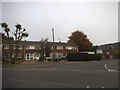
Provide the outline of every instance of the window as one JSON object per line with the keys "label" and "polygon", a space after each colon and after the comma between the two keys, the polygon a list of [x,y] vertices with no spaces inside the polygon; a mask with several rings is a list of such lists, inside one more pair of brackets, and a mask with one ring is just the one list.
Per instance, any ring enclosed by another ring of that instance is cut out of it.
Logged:
{"label": "window", "polygon": [[68,50],[76,50],[76,47],[72,47],[70,46],[65,48]]}
{"label": "window", "polygon": [[19,57],[22,57],[22,55],[23,54],[19,53],[18,52],[17,57],[21,58]]}
{"label": "window", "polygon": [[58,53],[58,56],[63,56],[63,53]]}
{"label": "window", "polygon": [[30,49],[35,49],[35,47],[34,46],[30,46]]}
{"label": "window", "polygon": [[58,46],[51,46],[51,50],[55,49],[56,51],[57,47]]}
{"label": "window", "polygon": [[26,49],[30,49],[30,46],[26,46]]}
{"label": "window", "polygon": [[54,49],[52,45],[51,49],[53,50]]}
{"label": "window", "polygon": [[10,54],[8,52],[7,57],[10,57]]}
{"label": "window", "polygon": [[27,46],[26,49],[35,49],[35,47],[33,46]]}
{"label": "window", "polygon": [[22,45],[21,47],[20,45],[18,49],[22,49]]}
{"label": "window", "polygon": [[72,50],[72,47],[69,47],[66,49],[71,50]]}
{"label": "window", "polygon": [[4,45],[4,49],[9,49],[9,45]]}
{"label": "window", "polygon": [[39,53],[34,53],[34,57],[39,57]]}
{"label": "window", "polygon": [[76,47],[72,47],[73,50],[77,50],[77,48]]}
{"label": "window", "polygon": [[[18,58],[22,57],[22,53],[18,53],[17,56]],[[13,52],[12,57],[15,57],[16,53],[14,53]]]}
{"label": "window", "polygon": [[16,49],[16,45],[13,45],[13,49]]}
{"label": "window", "polygon": [[101,50],[97,50],[97,54],[102,54],[104,52]]}
{"label": "window", "polygon": [[63,50],[63,47],[61,46],[57,46],[57,50]]}
{"label": "window", "polygon": [[35,49],[40,50],[38,49],[42,49],[38,46],[35,46]]}
{"label": "window", "polygon": [[[22,49],[24,47],[20,45],[19,44],[18,49]],[[16,49],[16,45],[13,45],[13,49]]]}

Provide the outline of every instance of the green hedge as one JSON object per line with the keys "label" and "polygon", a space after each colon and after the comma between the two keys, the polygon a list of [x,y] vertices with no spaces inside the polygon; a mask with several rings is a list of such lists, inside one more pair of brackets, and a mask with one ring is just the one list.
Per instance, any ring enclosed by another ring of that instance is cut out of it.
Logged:
{"label": "green hedge", "polygon": [[101,55],[99,54],[94,54],[80,53],[68,53],[66,59],[69,61],[82,61],[95,60],[101,60]]}

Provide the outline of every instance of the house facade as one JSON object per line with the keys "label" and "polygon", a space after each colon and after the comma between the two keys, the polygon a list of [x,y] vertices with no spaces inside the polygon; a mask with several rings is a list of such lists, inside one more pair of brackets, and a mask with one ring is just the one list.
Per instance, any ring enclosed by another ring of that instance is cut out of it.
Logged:
{"label": "house facade", "polygon": [[105,59],[116,59],[120,58],[120,42],[115,42],[117,43],[111,43],[98,46],[97,51],[97,53],[102,54],[102,57]]}
{"label": "house facade", "polygon": [[[19,61],[24,60],[39,60],[40,56],[41,58],[41,53],[43,52],[42,50],[41,43],[38,41],[21,41],[19,44],[19,48],[18,52],[19,52],[17,56],[17,60]],[[52,57],[53,54],[57,55],[55,56],[59,56],[63,57],[67,55],[67,53],[74,53],[78,52],[78,48],[77,45],[69,43],[58,42],[52,43],[54,42],[49,42],[47,43],[50,48],[50,53],[49,57]],[[14,59],[16,51],[15,44],[14,40],[12,43],[11,41],[12,51],[10,51],[10,47],[11,48],[7,41],[3,40],[2,45],[2,59],[3,61],[6,60],[4,61],[8,60],[9,62],[10,58],[10,53],[12,53],[12,59]]]}

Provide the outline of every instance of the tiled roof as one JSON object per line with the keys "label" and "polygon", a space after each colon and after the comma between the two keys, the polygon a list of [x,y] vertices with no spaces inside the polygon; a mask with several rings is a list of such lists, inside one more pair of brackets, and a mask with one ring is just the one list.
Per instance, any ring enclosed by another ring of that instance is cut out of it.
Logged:
{"label": "tiled roof", "polygon": [[120,42],[115,42],[117,43],[111,43],[98,46],[98,49],[107,49],[109,47],[116,48],[120,48]]}
{"label": "tiled roof", "polygon": [[62,42],[58,42],[52,43],[54,42],[49,42],[48,41],[49,45],[53,45],[54,44],[56,46],[73,46],[77,47],[77,45],[73,43],[68,43]]}
{"label": "tiled roof", "polygon": [[[40,41],[20,41],[20,44],[29,45],[40,45]],[[54,42],[55,47],[56,46],[60,46],[58,45],[63,46],[73,46],[77,47],[77,45],[73,43],[69,43],[61,42]],[[53,44],[53,42],[48,42],[49,46],[52,46]],[[5,44],[9,43],[5,40],[3,40],[3,43]],[[15,44],[15,42],[12,42],[12,44]]]}

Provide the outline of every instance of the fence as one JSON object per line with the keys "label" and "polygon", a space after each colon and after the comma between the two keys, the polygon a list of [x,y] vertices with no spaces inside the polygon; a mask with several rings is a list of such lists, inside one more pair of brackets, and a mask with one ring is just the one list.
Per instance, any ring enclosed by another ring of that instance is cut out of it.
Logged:
{"label": "fence", "polygon": [[99,54],[95,54],[81,53],[68,53],[66,59],[69,61],[83,61],[96,60],[101,60],[101,56],[103,55]]}

